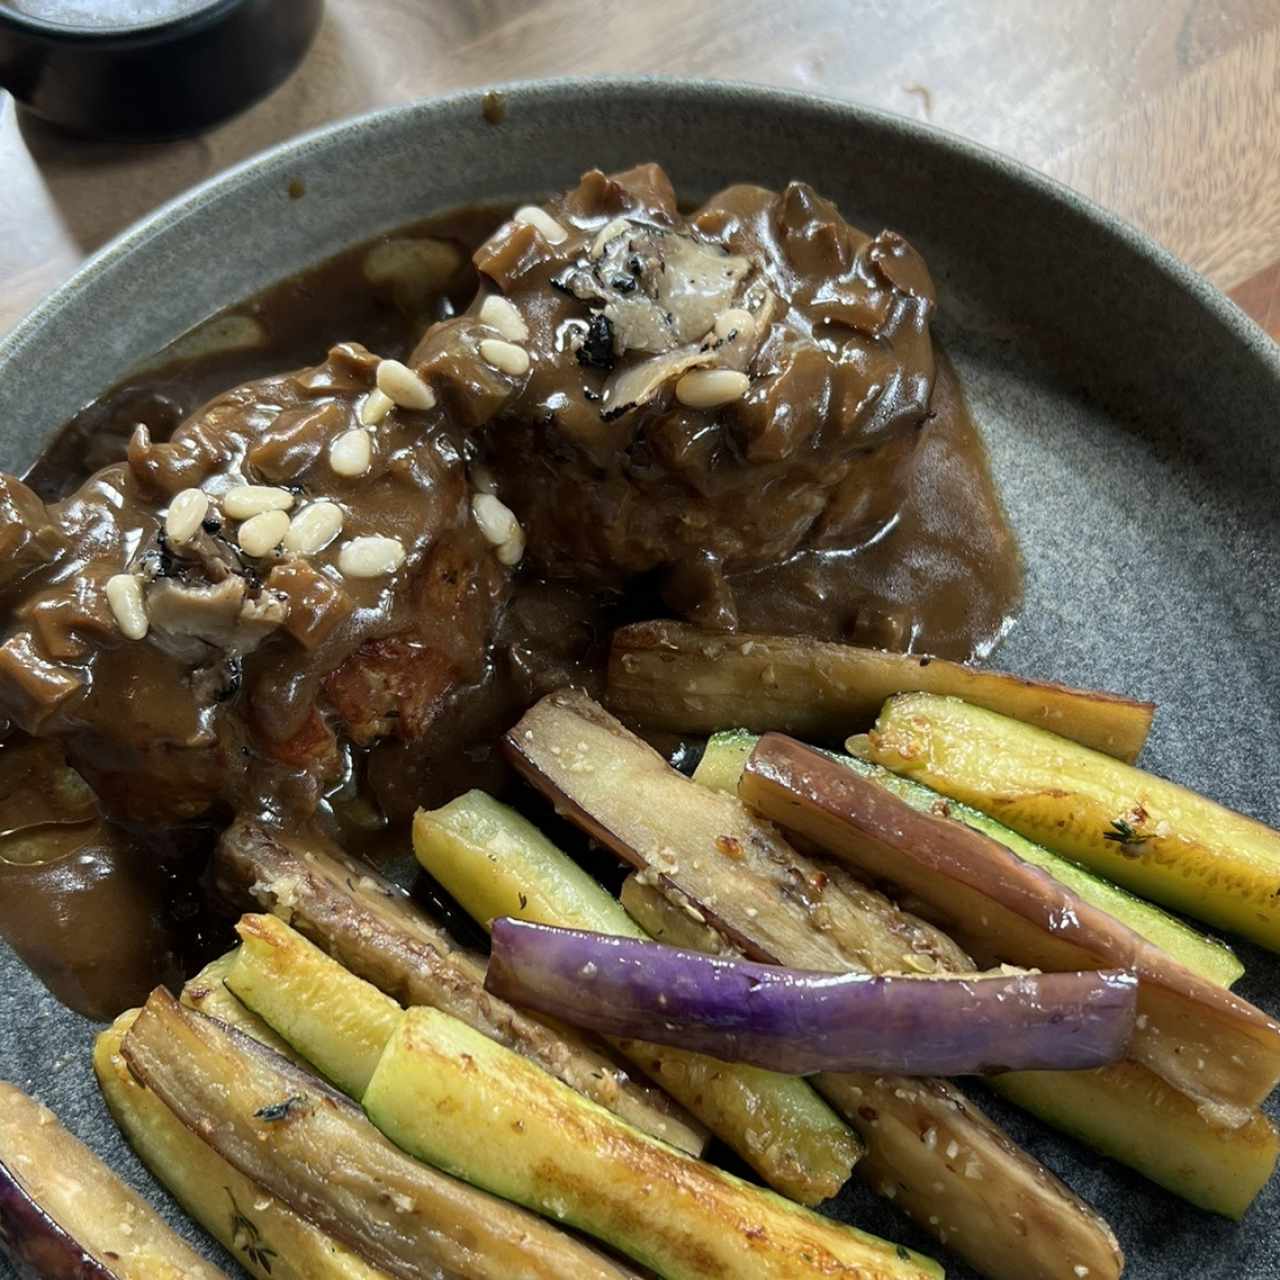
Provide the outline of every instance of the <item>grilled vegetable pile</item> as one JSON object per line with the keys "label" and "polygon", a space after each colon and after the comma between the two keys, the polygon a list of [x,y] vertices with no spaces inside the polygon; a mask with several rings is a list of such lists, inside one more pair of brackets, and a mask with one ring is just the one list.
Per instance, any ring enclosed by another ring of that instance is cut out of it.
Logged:
{"label": "grilled vegetable pile", "polygon": [[[98,1036],[93,1063],[107,1104],[134,1149],[185,1209],[253,1276],[291,1280],[463,1277],[922,1280],[943,1275],[939,1262],[813,1211],[855,1176],[989,1280],[1115,1280],[1125,1263],[1109,1225],[981,1112],[953,1077],[977,1077],[1003,1097],[1203,1209],[1239,1219],[1274,1171],[1280,1136],[1259,1107],[1280,1080],[1280,1026],[1229,989],[1244,970],[1230,946],[1163,909],[1169,907],[1276,946],[1280,835],[1135,767],[1153,710],[1148,704],[921,659],[773,637],[714,637],[669,623],[626,628],[616,636],[609,698],[631,727],[578,690],[548,694],[507,733],[502,751],[529,786],[502,800],[474,790],[414,819],[413,852],[424,870],[490,938],[491,952],[465,947],[400,889],[317,833],[240,820],[224,832],[213,868],[219,893],[241,911],[237,947],[188,981],[180,1002],[161,989]],[[216,1275],[38,1105],[8,1086],[0,1091],[0,1235],[25,1275],[124,1279]],[[548,833],[536,792],[630,874],[598,878]],[[634,729],[711,733],[692,778],[678,771]],[[704,1158],[713,1137],[738,1156],[753,1182]]]}

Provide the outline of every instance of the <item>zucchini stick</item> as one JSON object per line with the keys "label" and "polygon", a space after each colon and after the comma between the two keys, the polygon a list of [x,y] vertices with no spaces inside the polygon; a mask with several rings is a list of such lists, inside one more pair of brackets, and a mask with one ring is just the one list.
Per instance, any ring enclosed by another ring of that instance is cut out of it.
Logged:
{"label": "zucchini stick", "polygon": [[[508,735],[504,748],[518,769],[562,811],[663,889],[682,890],[699,919],[711,922],[750,958],[837,972],[859,967],[879,972],[937,967],[972,968],[972,962],[952,940],[827,867],[804,858],[733,798],[708,791],[673,770],[664,759],[584,695],[566,691],[543,698]],[[1107,1224],[972,1106],[960,1091],[943,1081],[884,1076],[840,1076],[847,1088],[826,1094],[860,1132],[868,1150],[858,1169],[873,1186],[992,1280],[1072,1280],[1082,1265],[1095,1280],[1115,1280],[1123,1258]],[[966,1157],[958,1163],[945,1155],[953,1146]],[[966,1176],[970,1158],[983,1177]],[[866,956],[884,957],[876,966]]]}
{"label": "zucchini stick", "polygon": [[1185,788],[1046,732],[953,699],[913,695],[889,700],[868,743],[876,762],[992,815],[1002,823],[1142,895],[1275,950],[1280,950],[1280,832],[1221,806]]}
{"label": "zucchini stick", "polygon": [[973,667],[946,660],[848,646],[804,638],[746,634],[722,635],[674,622],[649,622],[623,627],[614,634],[609,665],[607,702],[622,718],[644,727],[686,733],[711,733],[732,724],[758,731],[776,730],[825,741],[838,740],[872,722],[886,697],[914,689],[956,696],[1063,735],[1126,761],[1136,759],[1147,737],[1155,708],[1151,703]]}
{"label": "zucchini stick", "polygon": [[[1137,1063],[1125,1062],[1093,1071],[1008,1073],[986,1079],[987,1086],[1047,1123],[1132,1168],[1169,1191],[1206,1210],[1238,1220],[1272,1176],[1280,1153],[1280,1135],[1262,1112],[1254,1112],[1246,1124],[1234,1130],[1212,1123],[1192,1100]],[[724,938],[708,925],[697,923],[682,907],[633,874],[623,884],[621,900],[630,915],[655,938],[673,945],[720,955],[737,954]],[[815,1087],[845,1115],[855,1115],[862,1104],[888,1114],[879,1081],[829,1073],[814,1078]],[[891,1140],[882,1118],[881,1136],[855,1171],[874,1186],[912,1194],[911,1188],[924,1185],[925,1170],[915,1178],[893,1178],[884,1159],[876,1160]],[[925,1128],[917,1128],[898,1154],[912,1155],[912,1145]],[[925,1121],[946,1134],[946,1114]],[[957,1146],[955,1162],[968,1167]],[[944,1151],[953,1138],[942,1137]]]}
{"label": "zucchini stick", "polygon": [[120,1049],[130,1069],[169,1109],[239,1171],[376,1266],[404,1280],[420,1280],[425,1275],[507,1280],[516,1275],[534,1280],[634,1280],[633,1273],[534,1216],[416,1162],[388,1141],[347,1098],[238,1031],[179,1004],[162,988],[155,989],[127,1033]]}
{"label": "zucchini stick", "polygon": [[[682,1049],[632,1040],[617,1040],[618,1049],[687,1106],[777,1190],[809,1205],[833,1196],[845,1182],[862,1149],[858,1139],[805,1082],[740,1064],[730,1064]],[[434,812],[419,811],[414,824],[414,848],[419,861],[486,929],[496,915],[509,915],[541,923],[643,937],[617,901],[524,818],[480,791],[472,791]]]}
{"label": "zucchini stick", "polygon": [[929,1259],[821,1216],[648,1137],[581,1097],[533,1065],[436,1010],[421,1008],[407,1012],[376,1069],[364,1105],[374,1123],[414,1154],[495,1193],[596,1236],[655,1270],[667,1280],[704,1280],[732,1275],[767,1280],[817,1280],[838,1275],[875,1280],[941,1280],[942,1270]]}
{"label": "zucchini stick", "polygon": [[359,1102],[387,1041],[403,1013],[398,1004],[371,984],[354,975],[274,915],[244,915],[235,927],[241,940],[226,979],[229,990],[319,1072],[351,1098]]}
{"label": "zucchini stick", "polygon": [[341,964],[403,1005],[425,1004],[440,1007],[514,1050],[526,1054],[571,1086],[650,1133],[696,1154],[705,1146],[706,1131],[665,1093],[642,1080],[631,1078],[600,1039],[517,1009],[483,991],[485,958],[460,947],[445,931],[423,914],[404,892],[315,833],[288,833],[242,818],[222,836],[214,863],[222,896],[243,908],[274,912],[336,958]]}
{"label": "zucchini stick", "polygon": [[295,1052],[285,1039],[274,1032],[265,1020],[254,1013],[233,994],[226,984],[226,979],[235,961],[237,949],[233,949],[210,962],[185,983],[180,994],[181,1003],[242,1031],[270,1049],[288,1058],[299,1066],[305,1067],[309,1065],[303,1057]]}
{"label": "zucchini stick", "polygon": [[1004,962],[1068,972],[1096,965],[1134,970],[1139,979],[1138,1016],[1128,1054],[1194,1098],[1240,1112],[1241,1123],[1280,1081],[1280,1027],[1253,1004],[1197,976],[1123,925],[987,836],[948,819],[917,810],[823,754],[780,734],[762,736],[742,775],[739,791],[745,803],[842,859],[855,871],[890,882],[930,906],[981,964]]}
{"label": "zucchini stick", "polygon": [[96,1038],[92,1063],[103,1095],[115,1121],[141,1159],[192,1218],[224,1246],[249,1273],[260,1280],[387,1280],[390,1273],[374,1268],[300,1216],[279,1199],[264,1195],[260,1187],[223,1159],[132,1074],[121,1053],[121,1044],[139,1011],[127,1011]]}
{"label": "zucchini stick", "polygon": [[[948,817],[992,837],[1024,861],[1040,867],[1085,900],[1121,921],[1197,974],[1228,988],[1243,975],[1244,967],[1227,944],[1201,934],[1174,916],[1013,831],[981,811],[943,796],[930,788],[856,756],[829,753],[833,759],[883,787],[919,811]],[[693,775],[694,782],[736,796],[741,772],[759,737],[743,730],[713,734]]]}

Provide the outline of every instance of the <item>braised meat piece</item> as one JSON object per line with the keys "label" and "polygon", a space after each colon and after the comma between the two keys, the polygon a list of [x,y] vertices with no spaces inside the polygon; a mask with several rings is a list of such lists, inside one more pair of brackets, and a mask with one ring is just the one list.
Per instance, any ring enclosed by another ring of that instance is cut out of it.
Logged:
{"label": "braised meat piece", "polygon": [[[467,306],[460,249],[439,239],[387,238],[338,279],[345,290],[382,291],[402,316],[433,316],[403,364],[350,341],[334,346],[321,364],[236,385],[182,420],[175,403],[133,387],[131,405],[161,407],[131,433],[125,460],[97,471],[67,497],[47,502],[16,478],[0,476],[0,730],[58,739],[111,818],[151,825],[220,820],[234,811],[286,820],[358,797],[371,828],[498,775],[491,743],[531,699],[569,682],[598,690],[604,644],[614,622],[667,612],[720,629],[808,632],[966,657],[995,642],[1017,597],[1017,562],[971,422],[929,335],[934,293],[922,259],[899,234],[860,232],[808,185],[731,187],[685,215],[663,170],[645,164],[612,177],[596,170],[547,204],[524,206],[471,241],[478,289]],[[306,288],[289,305],[315,305]]]}
{"label": "braised meat piece", "polygon": [[929,329],[934,294],[924,262],[894,232],[866,236],[803,182],[779,193],[749,186],[730,187],[686,218],[662,169],[647,164],[610,178],[594,170],[574,189],[544,205],[520,210],[474,255],[484,286],[466,316],[428,331],[411,361],[482,433],[479,447],[502,500],[520,520],[533,570],[551,579],[589,580],[615,589],[643,574],[658,573],[671,608],[709,623],[732,627],[738,614],[732,576],[777,564],[807,545],[869,537],[882,513],[854,508],[839,495],[879,478],[865,459],[898,438],[909,444],[927,416],[935,369]]}

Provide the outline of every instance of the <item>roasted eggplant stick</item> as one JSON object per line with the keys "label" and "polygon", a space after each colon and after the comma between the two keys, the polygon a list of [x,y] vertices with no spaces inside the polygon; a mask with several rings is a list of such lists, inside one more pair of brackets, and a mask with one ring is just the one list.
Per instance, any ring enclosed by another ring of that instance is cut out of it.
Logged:
{"label": "roasted eggplant stick", "polygon": [[59,1123],[53,1112],[12,1085],[0,1081],[0,1245],[25,1280],[229,1280],[221,1269],[205,1261],[164,1222],[158,1212],[124,1182],[95,1154]]}
{"label": "roasted eggplant stick", "polygon": [[1144,746],[1155,705],[1114,694],[986,670],[943,659],[850,646],[801,637],[741,633],[719,634],[676,622],[646,622],[623,627],[614,633],[609,664],[607,703],[625,720],[643,727],[686,733],[711,733],[733,725],[760,732],[776,730],[823,741],[838,741],[871,723],[887,697],[914,689],[956,696],[1077,741],[1125,761],[1133,761]]}

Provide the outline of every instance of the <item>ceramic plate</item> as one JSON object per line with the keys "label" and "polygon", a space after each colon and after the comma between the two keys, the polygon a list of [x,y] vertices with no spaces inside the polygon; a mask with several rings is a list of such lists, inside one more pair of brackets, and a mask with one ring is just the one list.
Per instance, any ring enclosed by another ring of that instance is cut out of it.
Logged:
{"label": "ceramic plate", "polygon": [[[940,289],[939,339],[960,368],[1026,559],[1027,587],[1023,616],[997,655],[1003,668],[1156,699],[1160,708],[1143,764],[1280,826],[1280,350],[1220,293],[1133,230],[1018,164],[942,132],[845,103],[751,87],[661,80],[592,80],[510,85],[505,122],[486,123],[478,91],[394,109],[315,133],[256,158],[165,207],[107,247],[0,344],[0,466],[18,470],[30,461],[51,429],[136,363],[215,311],[349,244],[425,215],[475,201],[540,196],[575,180],[583,169],[661,161],[683,198],[700,198],[733,181],[810,180],[861,227],[900,229],[924,252]],[[981,1103],[1115,1225],[1134,1279],[1279,1277],[1280,1181],[1274,1181],[1239,1227],[1201,1212],[983,1095]],[[118,1137],[99,1098],[88,1064],[93,1026],[60,1008],[8,952],[0,949],[0,1075],[35,1091],[81,1136],[193,1234]],[[855,1184],[832,1207],[833,1213],[932,1253],[933,1243]],[[1241,944],[1248,971],[1237,990],[1280,1015],[1280,962]],[[972,1274],[947,1258],[951,1277]]]}

